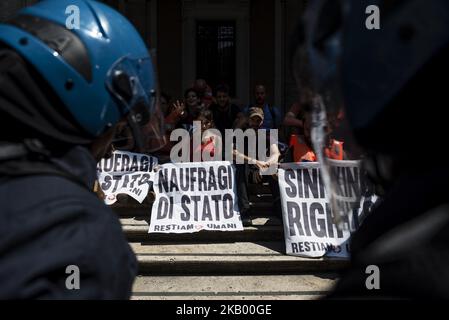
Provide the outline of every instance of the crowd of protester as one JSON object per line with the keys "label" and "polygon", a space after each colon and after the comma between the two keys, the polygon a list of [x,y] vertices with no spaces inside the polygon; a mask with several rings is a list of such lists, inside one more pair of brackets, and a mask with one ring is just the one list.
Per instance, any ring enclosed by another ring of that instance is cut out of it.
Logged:
{"label": "crowd of protester", "polygon": [[[239,198],[239,205],[244,225],[250,225],[250,204],[248,194],[248,184],[268,183],[274,199],[274,213],[281,217],[281,208],[277,175],[260,175],[261,170],[265,170],[271,166],[276,166],[282,162],[314,162],[319,160],[311,142],[311,122],[310,109],[306,104],[294,103],[284,116],[278,107],[268,103],[267,91],[265,86],[261,84],[255,85],[253,100],[245,105],[238,106],[232,102],[229,85],[222,84],[212,89],[204,79],[198,79],[184,93],[183,99],[173,99],[165,93],[161,94],[160,103],[165,119],[168,145],[164,148],[162,157],[169,160],[170,150],[179,141],[169,141],[172,130],[183,128],[190,133],[190,160],[193,161],[193,154],[203,154],[204,151],[212,157],[218,152],[224,152],[223,148],[217,151],[217,146],[221,146],[225,138],[225,129],[254,130],[258,142],[257,134],[262,130],[278,129],[281,134],[277,135],[276,140],[271,134],[266,135],[266,159],[260,159],[249,155],[258,154],[259,142],[252,146],[253,154],[245,143],[245,150],[233,150],[234,159],[241,158],[242,162],[236,162],[236,179]],[[328,135],[328,144],[324,151],[325,156],[332,159],[339,160],[349,159],[338,129],[345,116],[342,112],[327,119],[329,124],[326,128]],[[192,135],[198,128],[195,124],[200,124],[202,135],[201,144],[195,148],[192,143]],[[288,136],[282,133],[289,131]],[[217,144],[218,138],[223,140]]]}
{"label": "crowd of protester", "polygon": [[[279,108],[268,103],[266,86],[260,84],[255,86],[253,101],[245,105],[238,106],[232,102],[229,85],[223,84],[219,85],[213,90],[204,79],[198,79],[185,92],[182,100],[175,100],[165,93],[161,93],[160,104],[165,117],[167,142],[173,129],[183,128],[192,133],[194,129],[194,121],[201,121],[203,132],[208,129],[217,129],[224,138],[226,129],[240,129],[245,130],[251,127],[251,115],[263,120],[256,129],[277,129],[281,132],[280,137],[276,143],[280,153],[279,158],[284,162],[294,162],[317,161],[317,157],[311,142],[310,131],[311,121],[307,106],[297,102],[292,105],[284,116]],[[344,114],[341,112],[329,118],[328,133],[328,146],[325,150],[326,157],[339,160],[350,158],[344,149],[343,133],[339,131],[339,124],[344,120]],[[170,148],[177,142],[171,142],[165,149],[166,154],[169,154]],[[210,144],[211,137],[205,138],[203,144]],[[287,137],[283,132],[289,131]],[[251,112],[257,108],[258,112]]]}

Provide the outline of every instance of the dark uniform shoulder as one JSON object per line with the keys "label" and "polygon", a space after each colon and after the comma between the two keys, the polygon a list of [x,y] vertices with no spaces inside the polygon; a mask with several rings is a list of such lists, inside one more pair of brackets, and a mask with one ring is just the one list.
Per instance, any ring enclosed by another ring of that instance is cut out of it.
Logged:
{"label": "dark uniform shoulder", "polygon": [[[124,236],[117,216],[96,197],[94,193],[80,185],[63,177],[53,176],[32,176],[11,180],[0,185],[0,198],[9,197],[8,208],[2,211],[0,217],[0,226],[3,236],[0,242],[0,298],[101,299],[125,299],[130,297],[132,283],[137,271],[136,259]],[[66,268],[71,265],[77,266],[81,274],[81,289],[72,291],[65,288]]]}

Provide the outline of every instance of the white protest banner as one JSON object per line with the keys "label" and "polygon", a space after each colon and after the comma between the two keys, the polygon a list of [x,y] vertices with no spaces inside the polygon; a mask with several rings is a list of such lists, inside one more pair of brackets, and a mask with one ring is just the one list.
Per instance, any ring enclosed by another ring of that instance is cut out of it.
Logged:
{"label": "white protest banner", "polygon": [[359,161],[330,161],[333,174],[338,180],[337,194],[345,207],[345,212],[350,212],[345,219],[345,227],[342,231],[334,224],[330,205],[326,195],[325,187],[321,180],[319,163],[283,164],[279,172],[279,183],[282,205],[286,251],[290,255],[309,257],[319,257],[326,256],[331,257],[348,258],[350,253],[349,240],[351,233],[358,228],[362,211],[368,211],[377,199],[376,195],[369,195],[362,192],[365,188],[360,175]]}
{"label": "white protest banner", "polygon": [[105,203],[112,206],[117,200],[117,194],[126,194],[132,197],[142,204],[147,195],[154,175],[153,169],[158,163],[157,158],[147,155],[121,151],[115,151],[110,158],[101,160],[97,166],[97,173],[99,184],[105,196]]}
{"label": "white protest banner", "polygon": [[154,178],[154,189],[156,197],[152,210],[149,233],[191,233],[203,230],[224,231],[239,231],[243,230],[238,207],[236,193],[235,169],[230,162],[199,162],[195,163],[186,163],[166,164],[159,166]]}

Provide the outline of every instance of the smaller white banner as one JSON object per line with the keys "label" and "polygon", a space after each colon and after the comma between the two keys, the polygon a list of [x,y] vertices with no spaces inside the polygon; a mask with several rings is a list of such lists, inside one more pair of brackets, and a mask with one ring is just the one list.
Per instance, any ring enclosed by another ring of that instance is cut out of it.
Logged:
{"label": "smaller white banner", "polygon": [[117,194],[126,194],[132,197],[142,204],[148,194],[154,175],[153,169],[158,163],[157,158],[147,155],[121,151],[115,151],[110,159],[103,159],[98,163],[97,172],[99,184],[105,196],[105,203],[112,206],[117,200]]}

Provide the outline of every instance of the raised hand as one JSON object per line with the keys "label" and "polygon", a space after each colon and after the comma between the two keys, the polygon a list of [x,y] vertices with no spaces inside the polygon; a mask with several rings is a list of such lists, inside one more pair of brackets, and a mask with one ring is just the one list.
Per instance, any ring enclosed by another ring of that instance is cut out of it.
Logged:
{"label": "raised hand", "polygon": [[185,112],[185,107],[184,103],[183,103],[178,100],[173,104],[173,106],[174,108],[172,112],[179,116],[183,116]]}

